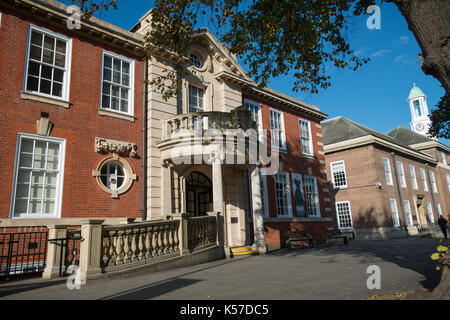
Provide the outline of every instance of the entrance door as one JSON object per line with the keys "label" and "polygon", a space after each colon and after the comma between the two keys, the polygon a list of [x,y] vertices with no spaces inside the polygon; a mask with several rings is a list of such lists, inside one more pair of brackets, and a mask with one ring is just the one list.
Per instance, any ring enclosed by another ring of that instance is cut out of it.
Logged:
{"label": "entrance door", "polygon": [[425,212],[425,207],[423,197],[419,197],[418,195],[417,200],[417,205],[418,221],[420,225],[420,226],[424,227],[428,226],[427,218]]}
{"label": "entrance door", "polygon": [[191,216],[202,216],[206,215],[211,210],[212,206],[212,184],[210,180],[204,175],[198,172],[192,172],[186,179],[186,205],[187,213]]}

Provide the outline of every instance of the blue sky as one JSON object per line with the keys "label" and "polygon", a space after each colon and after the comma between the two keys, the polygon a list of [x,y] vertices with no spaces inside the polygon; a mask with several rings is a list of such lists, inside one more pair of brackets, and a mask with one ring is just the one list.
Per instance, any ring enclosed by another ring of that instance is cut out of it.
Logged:
{"label": "blue sky", "polygon": [[[271,80],[269,87],[273,89],[317,106],[331,118],[338,116],[343,116],[383,133],[387,133],[400,125],[410,129],[410,121],[411,117],[408,104],[406,100],[414,82],[420,87],[427,96],[429,109],[433,108],[444,94],[444,90],[436,79],[430,76],[426,76],[421,69],[418,55],[421,51],[412,33],[408,28],[407,23],[394,4],[390,3],[383,3],[381,7],[381,30],[369,30],[366,26],[366,20],[369,16],[356,18],[352,22],[352,28],[348,36],[349,43],[356,53],[363,57],[371,58],[370,62],[356,71],[330,68],[332,86],[326,90],[320,90],[318,94],[314,95],[292,92],[294,80],[290,75]],[[153,5],[153,0],[118,0],[118,10],[111,10],[100,13],[97,17],[126,29],[131,29],[138,21]],[[450,140],[439,140],[448,145]],[[71,4],[71,0],[62,0],[67,4]]]}

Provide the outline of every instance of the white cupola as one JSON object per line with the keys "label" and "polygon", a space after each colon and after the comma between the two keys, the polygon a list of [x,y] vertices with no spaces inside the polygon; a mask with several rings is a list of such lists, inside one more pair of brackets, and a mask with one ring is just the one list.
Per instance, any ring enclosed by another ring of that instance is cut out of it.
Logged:
{"label": "white cupola", "polygon": [[411,114],[412,118],[411,123],[411,129],[412,131],[423,135],[428,137],[428,133],[431,123],[429,116],[429,112],[427,104],[427,96],[423,93],[421,89],[417,87],[415,82],[407,100],[410,105]]}

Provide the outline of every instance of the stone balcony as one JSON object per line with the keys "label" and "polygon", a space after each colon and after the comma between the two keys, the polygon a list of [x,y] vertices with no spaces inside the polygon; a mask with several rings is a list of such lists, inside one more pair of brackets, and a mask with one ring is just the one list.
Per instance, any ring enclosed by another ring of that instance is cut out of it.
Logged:
{"label": "stone balcony", "polygon": [[178,157],[201,156],[207,156],[211,154],[222,154],[229,159],[239,157],[244,157],[248,161],[250,145],[255,146],[254,150],[256,151],[257,135],[255,122],[252,120],[251,113],[244,107],[239,107],[230,112],[202,112],[182,114],[163,120],[162,127],[163,132],[162,139],[157,145],[161,153],[161,158],[164,162]]}

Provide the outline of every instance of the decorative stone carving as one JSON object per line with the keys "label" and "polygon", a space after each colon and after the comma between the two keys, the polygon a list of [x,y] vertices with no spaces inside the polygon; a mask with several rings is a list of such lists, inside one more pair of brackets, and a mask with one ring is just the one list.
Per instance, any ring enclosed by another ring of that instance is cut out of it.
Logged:
{"label": "decorative stone carving", "polygon": [[255,129],[255,123],[252,119],[251,117],[251,113],[246,107],[242,106],[240,106],[231,111],[232,123],[232,127],[236,129],[240,128],[244,130],[251,129],[251,128]]}
{"label": "decorative stone carving", "polygon": [[95,138],[95,152],[104,154],[109,153],[117,154],[121,156],[132,157],[137,158],[137,145],[129,142],[124,142],[106,139],[104,138]]}

